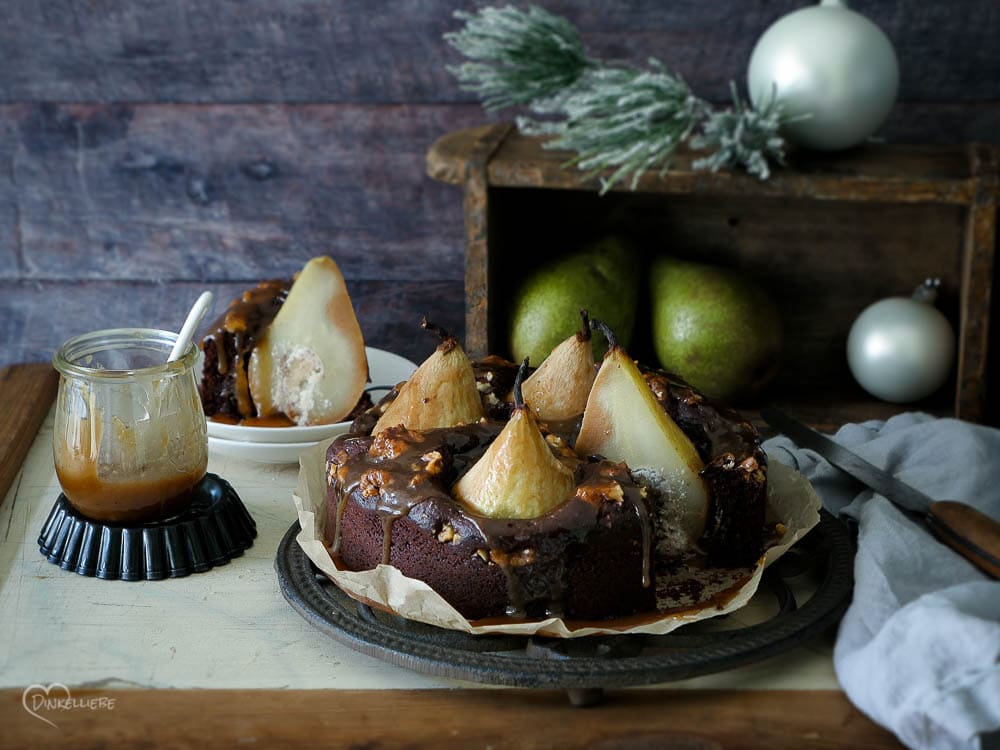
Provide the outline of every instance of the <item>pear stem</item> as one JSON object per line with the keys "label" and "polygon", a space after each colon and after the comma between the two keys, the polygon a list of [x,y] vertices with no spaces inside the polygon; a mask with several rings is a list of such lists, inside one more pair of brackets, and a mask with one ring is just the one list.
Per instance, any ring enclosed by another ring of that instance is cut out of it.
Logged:
{"label": "pear stem", "polygon": [[520,366],[514,381],[513,392],[514,409],[525,409],[525,404],[522,391],[522,383],[527,376],[529,364],[529,358],[525,357]]}
{"label": "pear stem", "polygon": [[421,321],[421,327],[425,330],[430,331],[438,336],[441,340],[441,344],[439,344],[438,349],[444,352],[451,351],[458,343],[456,337],[449,333],[442,327],[428,321],[425,315]]}
{"label": "pear stem", "polygon": [[591,327],[599,330],[605,337],[608,343],[608,351],[610,351],[622,348],[616,336],[611,328],[601,320],[592,318],[590,321]]}
{"label": "pear stem", "polygon": [[582,343],[591,340],[592,334],[589,315],[587,309],[581,308],[579,312],[582,322],[582,328],[576,335],[578,341]]}

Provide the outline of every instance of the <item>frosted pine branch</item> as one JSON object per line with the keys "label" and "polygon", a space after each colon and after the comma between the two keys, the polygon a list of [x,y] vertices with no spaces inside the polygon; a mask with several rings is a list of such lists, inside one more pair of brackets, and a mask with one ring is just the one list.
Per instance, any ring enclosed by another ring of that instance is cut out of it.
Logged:
{"label": "frosted pine branch", "polygon": [[733,107],[713,112],[706,118],[701,130],[690,139],[691,148],[710,151],[708,155],[694,161],[692,166],[696,169],[708,169],[714,172],[726,168],[742,167],[749,173],[765,181],[770,175],[770,161],[784,164],[784,141],[778,133],[782,122],[780,111],[773,96],[766,105],[756,110],[747,107],[740,98],[735,86],[731,84]]}
{"label": "frosted pine branch", "polygon": [[601,175],[602,193],[628,178],[633,189],[648,170],[668,171],[678,147],[684,144],[708,152],[692,166],[713,171],[737,166],[764,180],[770,175],[770,161],[782,162],[784,142],[779,133],[781,115],[773,102],[757,111],[743,104],[733,87],[733,106],[719,112],[695,95],[681,78],[667,70],[659,61],[650,59],[647,70],[605,64],[587,57],[579,33],[569,21],[534,7],[524,11],[510,7],[486,8],[476,13],[455,13],[467,25],[460,31],[444,35],[447,41],[471,61],[450,69],[458,78],[463,89],[477,92],[488,110],[527,104],[534,117],[518,117],[518,126],[524,133],[551,136],[545,147],[576,152],[571,163],[593,175]]}
{"label": "frosted pine branch", "polygon": [[567,20],[535,7],[522,11],[508,6],[504,8],[487,7],[478,13],[456,12],[454,16],[467,24],[461,31],[444,34],[445,41],[472,61],[448,69],[458,78],[463,89],[477,93],[489,111],[552,97],[573,84],[593,62],[587,58],[577,29]]}
{"label": "frosted pine branch", "polygon": [[671,74],[657,60],[650,60],[651,71],[640,71],[624,68],[599,67],[589,71],[579,83],[554,102],[542,107],[542,114],[556,107],[563,118],[554,132],[548,121],[540,129],[533,123],[523,121],[529,133],[553,131],[556,137],[545,144],[546,148],[571,150],[577,154],[572,163],[594,176],[612,168],[612,173],[602,180],[602,192],[630,176],[633,189],[646,170],[657,169],[662,173],[668,169],[677,147],[686,140],[704,116],[708,106],[695,96],[683,80]]}

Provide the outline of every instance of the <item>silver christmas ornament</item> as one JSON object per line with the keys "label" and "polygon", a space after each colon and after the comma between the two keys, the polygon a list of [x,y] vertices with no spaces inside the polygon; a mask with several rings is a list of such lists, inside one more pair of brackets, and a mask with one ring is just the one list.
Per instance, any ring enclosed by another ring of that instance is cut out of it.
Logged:
{"label": "silver christmas ornament", "polygon": [[949,321],[933,305],[941,279],[928,279],[909,297],[891,297],[872,304],[861,313],[852,325],[847,342],[848,363],[853,376],[864,389],[877,398],[894,403],[905,403],[922,399],[937,390],[948,377],[955,360],[955,336]]}
{"label": "silver christmas ornament", "polygon": [[843,0],[822,0],[821,4],[795,11],[781,18],[765,31],[752,52],[748,73],[748,91],[754,106],[760,108],[776,97],[787,122],[782,131],[793,143],[810,148],[826,150],[844,149],[861,143],[878,130],[888,117],[897,96],[899,80],[898,61],[891,42],[873,22],[849,8]]}

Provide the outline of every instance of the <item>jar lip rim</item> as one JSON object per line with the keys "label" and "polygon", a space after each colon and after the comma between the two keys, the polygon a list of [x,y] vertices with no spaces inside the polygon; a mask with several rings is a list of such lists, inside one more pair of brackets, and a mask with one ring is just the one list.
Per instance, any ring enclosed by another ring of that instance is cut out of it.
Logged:
{"label": "jar lip rim", "polygon": [[88,342],[107,338],[112,339],[119,337],[124,341],[131,339],[162,340],[175,342],[179,333],[162,329],[146,328],[114,328],[88,332],[74,336],[64,342],[54,353],[52,359],[52,366],[63,375],[67,375],[95,380],[124,380],[142,376],[178,374],[193,367],[199,350],[193,339],[184,354],[174,361],[140,368],[118,370],[89,367],[72,362],[68,356],[72,350]]}

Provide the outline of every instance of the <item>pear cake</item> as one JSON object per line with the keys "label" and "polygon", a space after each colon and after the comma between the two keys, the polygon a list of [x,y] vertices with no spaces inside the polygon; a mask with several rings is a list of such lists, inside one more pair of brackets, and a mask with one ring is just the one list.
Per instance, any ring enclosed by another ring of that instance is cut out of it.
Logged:
{"label": "pear cake", "polygon": [[[411,377],[355,420],[350,433],[335,440],[327,451],[327,520],[324,537],[332,557],[343,569],[364,570],[390,563],[406,576],[424,581],[469,620],[556,616],[595,621],[657,610],[657,572],[682,559],[698,559],[701,566],[738,567],[754,566],[761,553],[765,528],[766,461],[753,425],[667,374],[639,368],[600,321],[588,321],[584,313],[582,330],[556,347],[535,371],[494,356],[473,364],[455,339],[436,328],[442,343]],[[604,333],[610,347],[597,369],[590,344],[592,326]]]}
{"label": "pear cake", "polygon": [[204,364],[200,392],[206,416],[219,420],[271,425],[291,424],[306,425],[335,423],[372,405],[364,390],[369,376],[363,337],[342,274],[333,259],[323,256],[311,259],[292,281],[265,281],[233,300],[203,339]]}

